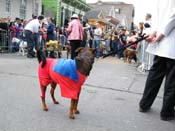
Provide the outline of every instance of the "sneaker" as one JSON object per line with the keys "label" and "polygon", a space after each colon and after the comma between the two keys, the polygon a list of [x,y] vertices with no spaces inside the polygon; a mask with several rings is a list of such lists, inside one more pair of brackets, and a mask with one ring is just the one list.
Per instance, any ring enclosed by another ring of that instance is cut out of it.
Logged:
{"label": "sneaker", "polygon": [[123,60],[125,58],[121,57],[120,60]]}

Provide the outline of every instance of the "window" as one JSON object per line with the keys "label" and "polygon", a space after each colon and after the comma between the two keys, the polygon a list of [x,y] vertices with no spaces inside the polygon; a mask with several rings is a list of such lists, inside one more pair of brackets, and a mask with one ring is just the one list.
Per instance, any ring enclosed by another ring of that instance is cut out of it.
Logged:
{"label": "window", "polygon": [[11,0],[6,0],[6,12],[10,13],[11,9]]}
{"label": "window", "polygon": [[115,11],[116,14],[120,14],[120,9],[116,8]]}
{"label": "window", "polygon": [[39,0],[32,0],[32,14],[34,14],[36,16],[40,15],[39,14],[39,9],[40,3],[39,5]]}
{"label": "window", "polygon": [[38,8],[39,10],[39,4],[37,3],[35,3],[35,15],[38,16],[38,11],[39,13]]}
{"label": "window", "polygon": [[20,5],[20,18],[25,19],[26,15],[26,12],[27,0],[21,0]]}

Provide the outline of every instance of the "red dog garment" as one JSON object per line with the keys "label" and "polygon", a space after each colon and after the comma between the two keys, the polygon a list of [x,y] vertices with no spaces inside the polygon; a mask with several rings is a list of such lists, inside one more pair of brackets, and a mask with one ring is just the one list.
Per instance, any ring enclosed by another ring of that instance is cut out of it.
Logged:
{"label": "red dog garment", "polygon": [[47,86],[51,83],[54,82],[60,85],[61,96],[64,97],[74,99],[78,99],[78,95],[81,91],[81,87],[85,81],[87,77],[88,76],[86,76],[82,74],[77,70],[76,69],[78,76],[78,81],[75,81],[54,71],[53,72],[53,68],[57,62],[58,61],[59,63],[59,60],[57,59],[50,59],[50,58],[46,60],[46,64],[42,69],[41,65],[42,63],[39,64],[39,68],[38,71],[40,86],[42,94],[41,98],[45,98],[45,94],[43,90],[42,91],[42,86]]}

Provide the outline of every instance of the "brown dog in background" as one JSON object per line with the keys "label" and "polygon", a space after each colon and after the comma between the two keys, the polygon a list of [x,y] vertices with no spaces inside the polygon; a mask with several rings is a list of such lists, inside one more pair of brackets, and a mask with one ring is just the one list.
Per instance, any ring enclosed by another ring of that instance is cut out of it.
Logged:
{"label": "brown dog in background", "polygon": [[136,61],[134,62],[137,62],[137,51],[129,48],[126,48],[124,52],[124,62],[128,62],[130,64],[132,59]]}
{"label": "brown dog in background", "polygon": [[[88,76],[89,76],[91,70],[94,62],[95,56],[95,49],[79,47],[76,51],[78,54],[75,58],[75,66],[77,71],[80,76],[83,76],[83,80],[79,78],[77,82],[75,82],[71,79],[70,78],[66,78],[58,73],[57,75],[57,73],[53,71],[53,67],[59,67],[60,65],[55,64],[57,61],[57,59],[54,59],[46,58],[43,52],[41,51],[37,51],[37,57],[40,64],[39,63],[39,68],[38,73],[39,71],[39,77],[41,92],[42,96],[41,97],[42,103],[42,107],[45,112],[46,110],[47,112],[48,108],[45,101],[45,93],[48,85],[50,84],[51,86],[50,94],[54,104],[59,104],[59,103],[55,98],[54,94],[56,87],[57,84],[59,84],[61,89],[61,94],[63,97],[70,98],[71,100],[69,116],[70,119],[74,119],[74,114],[79,114],[79,110],[77,109],[79,98],[80,93],[81,91],[81,87],[86,79],[84,78]],[[64,90],[68,91],[68,88],[73,92],[74,96],[71,94],[71,96],[64,96],[62,91]],[[67,85],[66,87],[61,85],[65,83]],[[71,85],[69,85],[69,81],[71,81]],[[70,61],[68,59],[64,61]],[[67,68],[64,69],[67,70]],[[72,84],[73,82],[74,86]]]}

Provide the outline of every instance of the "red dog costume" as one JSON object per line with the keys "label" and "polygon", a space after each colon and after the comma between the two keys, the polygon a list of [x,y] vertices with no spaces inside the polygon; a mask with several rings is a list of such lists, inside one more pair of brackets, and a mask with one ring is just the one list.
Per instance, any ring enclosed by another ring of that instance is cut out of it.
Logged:
{"label": "red dog costume", "polygon": [[78,94],[80,93],[82,84],[84,83],[87,77],[79,72],[77,69],[76,72],[78,76],[78,81],[76,81],[70,78],[65,76],[58,73],[53,70],[54,66],[60,61],[57,59],[48,59],[46,60],[46,64],[43,68],[41,67],[42,61],[39,65],[39,70],[38,70],[40,86],[42,95],[42,96],[40,97],[45,98],[45,94],[42,89],[42,85],[43,86],[47,87],[49,84],[53,82],[59,84],[60,86],[61,96],[68,98],[74,99],[78,99]]}

